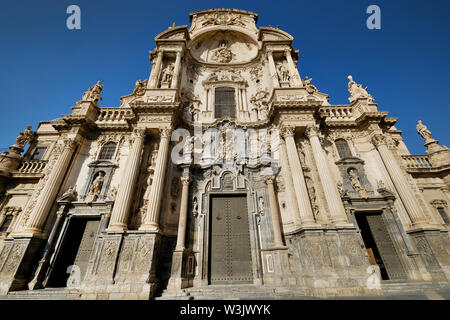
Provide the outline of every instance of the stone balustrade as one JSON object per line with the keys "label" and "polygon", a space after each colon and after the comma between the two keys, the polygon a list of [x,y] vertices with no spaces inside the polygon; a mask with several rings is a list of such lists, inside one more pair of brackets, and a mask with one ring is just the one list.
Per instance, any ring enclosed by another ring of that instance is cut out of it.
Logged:
{"label": "stone balustrade", "polygon": [[99,116],[96,122],[97,126],[101,128],[106,128],[110,127],[115,128],[128,128],[128,120],[134,119],[134,114],[132,110],[128,108],[101,108]]}
{"label": "stone balustrade", "polygon": [[402,158],[405,164],[408,169],[425,168],[432,168],[432,166],[427,155],[402,155]]}
{"label": "stone balustrade", "polygon": [[42,173],[42,172],[48,162],[45,160],[25,160],[21,162],[21,166],[17,169],[17,173]]}
{"label": "stone balustrade", "polygon": [[353,114],[352,111],[352,107],[348,106],[334,106],[330,107],[323,107],[319,110],[322,117],[326,117],[330,120],[342,120],[351,119]]}

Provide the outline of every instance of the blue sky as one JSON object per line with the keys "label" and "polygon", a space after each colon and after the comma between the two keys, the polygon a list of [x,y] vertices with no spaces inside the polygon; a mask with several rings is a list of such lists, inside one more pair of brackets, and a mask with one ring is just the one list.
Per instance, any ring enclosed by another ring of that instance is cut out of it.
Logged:
{"label": "blue sky", "polygon": [[[174,23],[178,25],[189,25],[188,12],[204,9],[225,7],[249,10],[259,14],[258,26],[277,25],[295,37],[294,47],[300,50],[299,70],[302,77],[309,76],[320,91],[330,95],[331,104],[348,104],[347,75],[351,74],[357,82],[367,86],[380,110],[389,112],[389,116],[400,118],[396,126],[403,131],[403,136],[412,154],[424,154],[423,141],[415,130],[416,121],[421,118],[441,144],[450,144],[448,129],[450,116],[449,105],[445,95],[449,90],[450,58],[450,0],[419,1],[373,1],[357,0],[335,1],[316,0],[312,1],[175,1],[53,0],[14,0],[8,0],[0,4],[0,36],[2,47],[0,51],[0,93],[1,97],[0,148],[5,148],[14,143],[17,134],[29,124],[35,129],[39,121],[56,119],[62,114],[71,114],[71,108],[88,87],[100,79],[104,84],[100,106],[109,107],[119,106],[121,97],[131,92],[137,79],[147,79],[151,70],[147,52],[154,49],[154,37]],[[71,3],[81,7],[81,30],[72,31],[66,28],[66,9]],[[381,30],[367,30],[366,25],[366,7],[376,3],[381,9]]]}

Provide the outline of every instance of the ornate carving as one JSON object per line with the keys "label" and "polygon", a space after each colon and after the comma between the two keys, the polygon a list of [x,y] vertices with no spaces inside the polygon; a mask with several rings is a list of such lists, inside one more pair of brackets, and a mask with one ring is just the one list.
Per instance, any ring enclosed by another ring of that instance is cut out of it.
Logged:
{"label": "ornate carving", "polygon": [[320,131],[318,126],[315,125],[311,125],[306,127],[305,133],[308,138],[310,138],[314,136],[318,136]]}
{"label": "ornate carving", "polygon": [[99,196],[104,182],[104,178],[105,174],[103,171],[100,171],[98,175],[94,180],[91,185],[87,196],[86,199],[86,203],[90,203],[95,202],[98,197]]}
{"label": "ornate carving", "polygon": [[421,135],[425,141],[425,145],[426,145],[432,142],[435,142],[436,140],[432,138],[431,133],[427,128],[425,125],[423,125],[421,120],[418,120],[418,122],[416,126],[416,129],[419,135]]}
{"label": "ornate carving", "polygon": [[227,47],[228,43],[225,39],[219,43],[219,47],[213,50],[211,59],[217,62],[222,63],[230,63],[233,58],[233,54],[231,50]]}
{"label": "ornate carving", "polygon": [[148,80],[137,80],[135,86],[135,87],[132,93],[134,95],[136,95],[140,96],[144,95],[147,85]]}
{"label": "ornate carving", "polygon": [[285,63],[278,63],[276,67],[280,83],[281,82],[289,82],[291,77],[290,78],[289,69],[286,67]]}
{"label": "ornate carving", "polygon": [[315,92],[319,90],[315,87],[315,86],[311,84],[312,78],[308,78],[307,75],[303,81],[303,84],[306,90],[309,94],[313,94]]}
{"label": "ornate carving", "polygon": [[348,176],[354,190],[358,193],[360,197],[366,199],[368,198],[368,194],[366,189],[362,187],[357,169],[351,168],[348,171]]}
{"label": "ornate carving", "polygon": [[172,130],[171,128],[163,128],[159,130],[161,131],[160,132],[161,138],[170,138]]}
{"label": "ornate carving", "polygon": [[351,103],[360,98],[367,98],[369,102],[373,102],[373,98],[367,91],[367,87],[363,89],[361,84],[357,84],[353,79],[351,75],[348,76],[349,81],[348,86],[348,90],[350,94],[349,100]]}
{"label": "ornate carving", "polygon": [[23,148],[26,144],[29,140],[30,141],[34,134],[35,133],[31,130],[32,126],[27,126],[27,129],[23,130],[16,139],[16,144],[19,148]]}
{"label": "ornate carving", "polygon": [[270,93],[265,90],[259,90],[255,95],[251,97],[250,102],[258,112],[259,117],[261,120],[266,119],[269,112],[269,107],[268,102],[269,94]]}
{"label": "ornate carving", "polygon": [[104,274],[102,275],[110,274],[113,272],[115,261],[115,256],[118,249],[118,245],[119,245],[118,241],[114,240],[104,240],[105,242],[100,259],[99,266],[97,272],[97,274]]}
{"label": "ornate carving", "polygon": [[88,91],[85,92],[82,96],[82,100],[85,101],[91,101],[95,103],[96,103],[100,100],[102,100],[101,93],[103,86],[101,82],[102,81],[98,81],[93,87],[89,87]]}
{"label": "ornate carving", "polygon": [[171,63],[167,65],[167,67],[163,70],[162,75],[161,82],[164,83],[169,83],[169,88],[170,86],[170,84],[174,75],[174,65],[175,64]]}
{"label": "ornate carving", "polygon": [[284,138],[289,137],[293,137],[295,133],[295,127],[293,126],[284,126],[282,129],[282,135]]}
{"label": "ornate carving", "polygon": [[146,134],[146,130],[141,128],[136,128],[135,130],[134,128],[132,135],[133,139],[140,138],[145,138]]}
{"label": "ornate carving", "polygon": [[241,16],[238,14],[231,13],[229,12],[225,12],[221,13],[217,12],[218,13],[213,13],[204,15],[204,19],[202,23],[202,27],[214,25],[230,25],[245,26],[245,24],[242,20]]}
{"label": "ornate carving", "polygon": [[443,207],[446,208],[448,207],[448,205],[446,201],[441,199],[436,199],[430,202],[430,204],[435,208]]}

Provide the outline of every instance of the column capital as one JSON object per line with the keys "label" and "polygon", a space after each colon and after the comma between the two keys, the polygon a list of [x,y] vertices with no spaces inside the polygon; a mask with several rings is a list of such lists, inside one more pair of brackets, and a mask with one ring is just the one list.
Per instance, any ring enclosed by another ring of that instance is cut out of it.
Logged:
{"label": "column capital", "polygon": [[287,125],[289,126],[284,126],[281,131],[284,138],[289,137],[293,137],[295,133],[295,126],[293,126]]}
{"label": "column capital", "polygon": [[190,175],[186,175],[188,176],[182,176],[180,179],[183,185],[189,185],[189,184],[191,180],[191,179]]}
{"label": "column capital", "polygon": [[161,138],[169,138],[171,135],[172,129],[170,128],[161,128],[160,131]]}
{"label": "column capital", "polygon": [[146,134],[146,130],[142,128],[136,128],[133,130],[132,137],[135,138],[145,138]]}
{"label": "column capital", "polygon": [[73,150],[78,146],[78,142],[72,139],[64,139],[63,142],[63,146],[64,144],[63,148],[66,149]]}
{"label": "column capital", "polygon": [[375,147],[377,147],[377,148],[382,145],[387,145],[386,136],[382,134],[375,134],[372,138],[371,140]]}
{"label": "column capital", "polygon": [[308,125],[305,131],[306,136],[309,138],[313,137],[314,136],[318,136],[320,131],[318,126],[314,125]]}
{"label": "column capital", "polygon": [[274,176],[266,176],[265,175],[264,180],[267,185],[271,184],[273,185],[275,178]]}

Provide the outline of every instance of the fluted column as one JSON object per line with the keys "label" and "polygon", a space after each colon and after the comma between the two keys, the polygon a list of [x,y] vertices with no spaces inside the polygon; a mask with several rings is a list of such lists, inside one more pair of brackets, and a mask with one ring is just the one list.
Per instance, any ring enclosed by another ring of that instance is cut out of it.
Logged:
{"label": "fluted column", "polygon": [[267,185],[269,197],[270,209],[272,219],[272,223],[274,236],[274,247],[283,247],[282,236],[280,221],[280,214],[277,203],[274,186],[274,177],[269,176],[264,179]]}
{"label": "fluted column", "polygon": [[183,175],[181,178],[182,186],[181,203],[180,208],[180,212],[178,230],[177,238],[176,251],[183,251],[185,248],[185,239],[187,222],[188,202],[189,187],[190,177],[189,175]]}
{"label": "fluted column", "polygon": [[39,196],[25,228],[25,233],[29,232],[33,234],[38,234],[42,232],[43,225],[52,206],[53,205],[59,189],[63,180],[72,157],[78,143],[73,140],[66,139],[64,142],[64,146],[62,152],[51,171],[47,181]]}
{"label": "fluted column", "polygon": [[171,88],[177,89],[179,81],[178,82],[180,72],[181,58],[181,52],[179,51],[176,52],[176,57],[174,70],[174,74],[172,79]]}
{"label": "fluted column", "polygon": [[133,133],[133,144],[128,157],[123,175],[118,190],[111,216],[109,226],[106,231],[109,232],[123,232],[127,230],[128,215],[133,198],[137,177],[139,172],[139,168],[145,137],[145,129],[135,129]]}
{"label": "fluted column", "polygon": [[407,211],[413,226],[421,225],[426,223],[426,218],[422,212],[419,204],[410,187],[408,182],[404,176],[402,170],[387,145],[386,137],[381,134],[377,134],[372,139],[373,144],[376,146],[395,187]]}
{"label": "fluted column", "polygon": [[306,135],[308,136],[314,156],[315,161],[321,182],[332,220],[336,224],[348,224],[347,216],[342,201],[338,192],[336,184],[333,179],[324,150],[323,150],[319,140],[318,134],[319,130],[316,126],[309,126],[306,131]]}
{"label": "fluted column", "polygon": [[293,61],[291,53],[291,49],[287,49],[289,50],[285,50],[285,54],[288,64],[290,73],[294,81],[293,82],[293,86],[297,87],[301,87],[302,86],[302,82],[300,80],[300,76],[298,70]]}
{"label": "fluted column", "polygon": [[160,72],[162,64],[163,55],[163,51],[159,50],[157,54],[157,59],[155,63],[154,67],[151,72],[149,84],[149,88],[157,88]]}
{"label": "fluted column", "polygon": [[302,225],[310,225],[315,224],[315,222],[311,204],[304,176],[302,167],[298,156],[298,152],[295,144],[294,137],[294,127],[285,127],[283,133],[286,144],[287,153],[291,170],[294,187]]}
{"label": "fluted column", "polygon": [[148,207],[143,223],[139,229],[147,231],[158,232],[159,230],[159,211],[161,203],[161,199],[163,191],[164,181],[164,177],[166,169],[168,152],[169,148],[170,137],[171,129],[161,129],[161,137],[153,179],[153,181],[149,197],[149,203]]}
{"label": "fluted column", "polygon": [[296,225],[301,225],[301,220],[296,198],[294,186],[292,178],[292,173],[289,164],[288,160],[286,144],[284,139],[280,139],[280,144],[281,150],[280,159],[282,168],[283,176],[285,183],[286,197],[288,210],[292,213],[292,217]]}
{"label": "fluted column", "polygon": [[274,62],[273,55],[271,50],[268,50],[267,53],[267,57],[269,62],[269,66],[270,76],[273,82],[273,84],[274,88],[278,88],[280,87],[277,74],[276,67]]}

